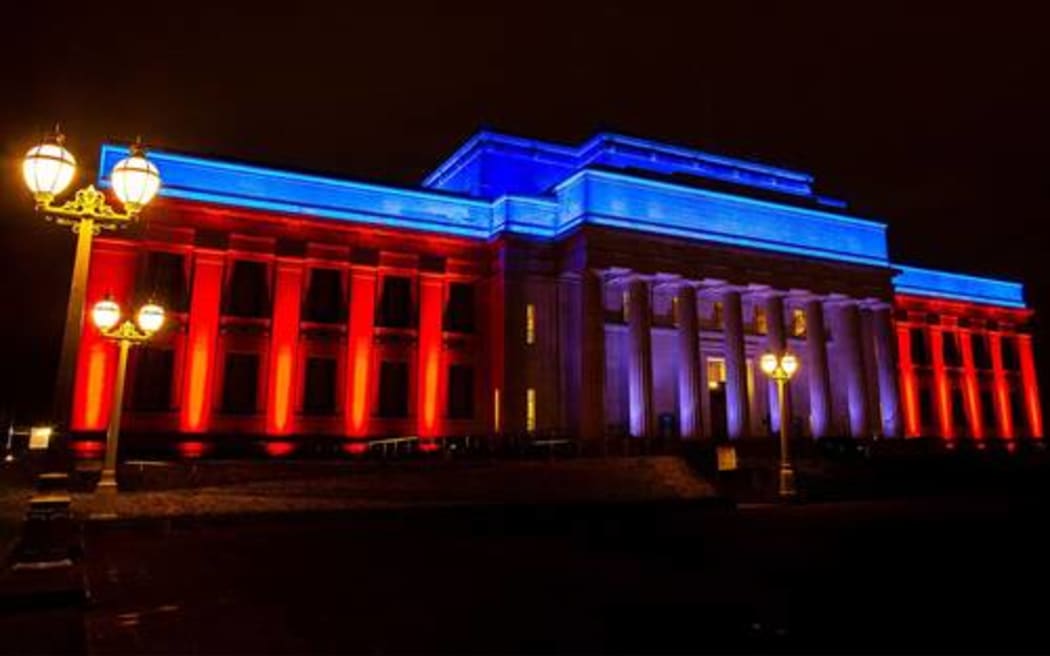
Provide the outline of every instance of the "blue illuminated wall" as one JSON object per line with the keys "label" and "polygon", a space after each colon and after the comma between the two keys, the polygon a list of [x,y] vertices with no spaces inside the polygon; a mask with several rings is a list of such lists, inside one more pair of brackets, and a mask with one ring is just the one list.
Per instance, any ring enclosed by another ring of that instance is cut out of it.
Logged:
{"label": "blue illuminated wall", "polygon": [[[812,194],[810,175],[614,135],[600,135],[575,148],[481,132],[438,168],[424,183],[428,189],[409,190],[154,151],[148,155],[162,173],[162,196],[211,204],[418,230],[485,241],[508,232],[538,239],[557,239],[585,223],[810,257],[889,268],[885,224],[832,213],[639,177],[607,170],[646,167],[664,172],[699,171],[712,177],[725,177],[798,195]],[[1023,308],[1021,284],[910,267],[900,267],[893,284],[898,292]],[[108,144],[101,147],[100,170],[108,173],[128,148]],[[106,188],[109,179],[102,175],[100,185]]]}
{"label": "blue illuminated wall", "polygon": [[662,175],[679,175],[715,180],[803,197],[834,207],[843,207],[845,203],[813,195],[812,189],[813,178],[808,174],[708,153],[678,146],[609,133],[600,133],[577,147],[573,147],[490,132],[480,132],[469,140],[423,181],[424,187],[491,199],[507,194],[540,195],[549,193],[555,185],[581,170],[599,167],[628,171],[632,169]]}
{"label": "blue illuminated wall", "polygon": [[901,271],[894,279],[894,288],[897,293],[925,296],[1019,308],[1025,307],[1022,283],[1013,282],[907,266],[895,265]]}

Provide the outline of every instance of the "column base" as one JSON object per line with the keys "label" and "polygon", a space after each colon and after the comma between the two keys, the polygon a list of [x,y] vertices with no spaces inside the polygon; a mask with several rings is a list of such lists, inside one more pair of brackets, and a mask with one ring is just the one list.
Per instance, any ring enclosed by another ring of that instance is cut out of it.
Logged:
{"label": "column base", "polygon": [[779,486],[778,491],[779,497],[783,500],[792,500],[796,499],[798,495],[795,477],[795,471],[793,467],[790,463],[781,463],[779,471]]}

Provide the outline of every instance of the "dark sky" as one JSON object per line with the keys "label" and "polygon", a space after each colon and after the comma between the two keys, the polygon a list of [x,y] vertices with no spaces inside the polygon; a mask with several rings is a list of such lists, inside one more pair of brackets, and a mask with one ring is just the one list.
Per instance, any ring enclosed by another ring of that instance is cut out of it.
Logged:
{"label": "dark sky", "polygon": [[[6,167],[0,181],[0,354],[7,375],[0,377],[0,409],[29,420],[47,410],[72,257],[72,236],[35,218],[18,174],[19,159],[48,124],[60,119],[83,168],[93,167],[100,141],[136,137],[160,147],[411,185],[479,127],[573,143],[600,129],[615,130],[811,171],[821,191],[849,200],[856,212],[888,222],[893,260],[1024,280],[1037,312],[1050,313],[1047,221],[1050,199],[1046,153],[1050,144],[1050,75],[1045,16],[1007,3],[870,3],[713,3],[523,3],[515,10],[494,2],[478,5],[379,3],[380,9],[359,8],[354,1],[329,6],[289,1],[276,6],[139,2],[37,2],[6,10],[0,118]],[[1041,326],[1037,339],[1045,390],[1050,384],[1050,337]]]}

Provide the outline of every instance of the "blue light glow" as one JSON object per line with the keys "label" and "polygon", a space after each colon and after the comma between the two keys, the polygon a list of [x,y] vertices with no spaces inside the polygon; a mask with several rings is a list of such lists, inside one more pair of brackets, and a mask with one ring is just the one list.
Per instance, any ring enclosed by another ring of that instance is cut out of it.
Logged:
{"label": "blue light glow", "polygon": [[573,147],[483,131],[471,138],[424,180],[423,186],[477,197],[493,199],[506,194],[544,195],[555,185],[585,168],[604,167],[626,171],[639,170],[666,175],[685,175],[771,190],[792,195],[817,198],[812,195],[813,178],[808,174],[748,161],[711,154],[688,148],[609,133],[600,133],[577,147]]}
{"label": "blue light glow", "polygon": [[1023,285],[1019,283],[907,266],[895,265],[900,272],[894,279],[894,286],[896,293],[909,294],[1021,308],[1026,307],[1023,294]]}
{"label": "blue light glow", "polygon": [[568,179],[557,188],[561,205],[559,227],[579,221],[781,252],[888,267],[885,224],[710,191],[639,179],[603,171],[583,171]]}

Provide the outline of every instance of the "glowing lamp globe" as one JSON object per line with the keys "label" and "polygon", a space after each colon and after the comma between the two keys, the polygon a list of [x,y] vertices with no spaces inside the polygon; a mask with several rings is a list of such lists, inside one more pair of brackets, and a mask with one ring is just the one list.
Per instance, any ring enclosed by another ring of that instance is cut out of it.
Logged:
{"label": "glowing lamp globe", "polygon": [[123,204],[132,211],[137,210],[149,203],[158,192],[160,185],[160,176],[157,167],[142,155],[140,150],[133,149],[129,157],[121,160],[115,165],[111,173],[111,181],[114,192]]}
{"label": "glowing lamp globe", "polygon": [[777,367],[777,358],[775,354],[768,352],[762,355],[760,359],[760,367],[765,374],[772,375]]}
{"label": "glowing lamp globe", "polygon": [[24,181],[31,192],[37,197],[52,197],[62,192],[71,182],[77,165],[71,153],[58,142],[46,142],[30,149],[25,156],[22,167]]}
{"label": "glowing lamp globe", "polygon": [[104,331],[112,329],[119,322],[121,315],[120,306],[115,302],[108,299],[97,302],[92,310],[92,321],[99,329]]}
{"label": "glowing lamp globe", "polygon": [[781,360],[781,367],[789,378],[798,370],[798,360],[795,355],[791,353],[786,353]]}
{"label": "glowing lamp globe", "polygon": [[161,328],[165,319],[165,314],[163,308],[157,304],[150,303],[142,307],[137,314],[137,323],[140,329],[147,333],[151,333],[155,332]]}

